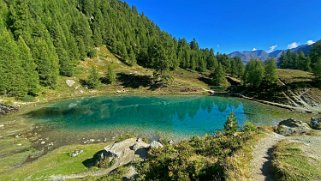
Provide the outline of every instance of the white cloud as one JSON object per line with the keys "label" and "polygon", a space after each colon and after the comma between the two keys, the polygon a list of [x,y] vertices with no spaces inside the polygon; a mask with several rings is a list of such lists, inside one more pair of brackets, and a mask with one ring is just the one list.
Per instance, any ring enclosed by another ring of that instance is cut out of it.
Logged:
{"label": "white cloud", "polygon": [[311,45],[315,43],[313,40],[308,40],[307,43],[307,45]]}
{"label": "white cloud", "polygon": [[258,49],[254,48],[253,47],[252,51],[256,51]]}
{"label": "white cloud", "polygon": [[288,45],[288,49],[293,49],[298,47],[300,45],[296,42],[294,42]]}
{"label": "white cloud", "polygon": [[274,51],[278,46],[279,45],[272,45],[267,52],[270,53]]}

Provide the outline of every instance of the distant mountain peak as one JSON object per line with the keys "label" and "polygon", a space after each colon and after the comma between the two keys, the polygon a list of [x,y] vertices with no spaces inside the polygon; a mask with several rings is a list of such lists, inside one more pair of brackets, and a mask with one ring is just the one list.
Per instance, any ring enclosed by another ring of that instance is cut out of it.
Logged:
{"label": "distant mountain peak", "polygon": [[[267,51],[263,50],[258,50],[254,49],[251,51],[236,51],[229,54],[228,56],[233,57],[240,57],[243,62],[246,63],[250,61],[252,59],[259,59],[263,61],[265,61],[270,58],[274,58],[279,59],[282,53],[283,52],[288,50],[276,50],[269,53]],[[302,45],[295,48],[290,50],[290,51],[295,52],[303,52],[306,54],[309,52],[312,46],[313,45]]]}

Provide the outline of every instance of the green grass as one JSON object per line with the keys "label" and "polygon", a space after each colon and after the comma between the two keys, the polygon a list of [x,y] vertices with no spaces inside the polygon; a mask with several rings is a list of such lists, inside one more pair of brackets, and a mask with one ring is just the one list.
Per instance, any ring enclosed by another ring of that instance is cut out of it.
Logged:
{"label": "green grass", "polygon": [[[27,178],[30,180],[45,180],[49,178],[54,175],[67,175],[81,173],[90,170],[81,163],[87,159],[91,159],[93,155],[106,146],[106,143],[103,144],[83,145],[79,145],[67,146],[59,148],[53,151],[33,162],[26,164],[21,167],[6,173],[0,176],[0,180],[23,180]],[[73,158],[68,155],[76,149],[81,149],[85,151],[77,157]]]}
{"label": "green grass", "polygon": [[273,151],[273,159],[272,163],[275,174],[277,180],[286,181],[291,180],[291,181],[314,180],[321,180],[321,163],[317,162],[317,161],[310,158],[305,155],[300,148],[300,144],[287,141],[282,141],[277,144]]}
{"label": "green grass", "polygon": [[280,69],[278,69],[278,73],[279,77],[283,82],[287,84],[294,83],[298,83],[311,82],[313,78],[313,74],[312,73],[300,70],[281,69]]}

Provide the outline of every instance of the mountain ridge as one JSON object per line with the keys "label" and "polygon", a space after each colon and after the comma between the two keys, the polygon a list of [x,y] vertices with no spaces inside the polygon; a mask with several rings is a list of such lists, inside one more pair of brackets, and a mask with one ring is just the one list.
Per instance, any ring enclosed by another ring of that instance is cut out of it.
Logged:
{"label": "mountain ridge", "polygon": [[[250,61],[252,59],[259,59],[263,61],[265,61],[269,58],[274,58],[279,59],[283,51],[284,52],[288,50],[277,50],[270,52],[270,53],[264,50],[257,50],[253,51],[235,51],[227,55],[230,57],[240,57],[243,62],[246,63]],[[297,53],[302,51],[303,52],[306,54],[311,50],[312,46],[313,45],[302,45],[292,49],[287,49],[289,50],[292,52],[293,52]]]}

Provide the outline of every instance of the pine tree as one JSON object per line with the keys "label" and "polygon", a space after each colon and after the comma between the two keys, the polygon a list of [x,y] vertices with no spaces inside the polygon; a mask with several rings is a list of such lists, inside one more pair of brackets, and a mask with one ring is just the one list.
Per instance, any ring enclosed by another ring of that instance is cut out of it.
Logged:
{"label": "pine tree", "polygon": [[256,88],[260,87],[264,77],[264,67],[262,61],[258,60],[254,60],[252,59],[246,66],[246,67],[243,79],[245,84],[251,87],[256,87]]}
{"label": "pine tree", "polygon": [[1,31],[0,42],[0,76],[0,93],[6,95],[16,97],[24,97],[28,92],[28,88],[27,84],[24,80],[24,70],[22,66],[22,60],[20,60],[20,58],[17,45],[8,31],[4,30]]}
{"label": "pine tree", "polygon": [[274,59],[268,59],[265,63],[265,69],[264,82],[266,86],[276,85],[274,84],[276,84],[278,79],[277,70],[276,60]]}
{"label": "pine tree", "polygon": [[150,59],[152,63],[154,69],[159,72],[161,76],[167,71],[168,71],[170,67],[169,65],[169,61],[164,48],[163,46],[156,42],[153,42],[149,48],[148,53]]}
{"label": "pine tree", "polygon": [[226,86],[227,84],[226,76],[223,68],[221,64],[219,63],[217,67],[211,75],[213,85],[218,86]]}
{"label": "pine tree", "polygon": [[239,57],[234,57],[231,62],[231,75],[234,76],[239,77],[243,76],[244,72],[244,65],[242,61]]}
{"label": "pine tree", "polygon": [[316,84],[320,87],[321,87],[321,58],[319,58],[315,64],[314,66],[313,73],[314,71],[315,80]]}
{"label": "pine tree", "polygon": [[137,60],[136,62],[136,56],[134,51],[131,47],[129,50],[128,57],[127,61],[126,61],[128,65],[132,66],[136,64]]}
{"label": "pine tree", "polygon": [[312,45],[312,50],[311,48],[310,54],[312,61],[313,64],[317,63],[317,60],[318,62],[320,57],[321,59],[321,41],[320,41],[316,42],[316,43]]}
{"label": "pine tree", "polygon": [[27,84],[28,90],[28,94],[34,96],[35,96],[38,94],[39,90],[39,79],[38,74],[36,70],[36,65],[32,56],[31,52],[29,48],[22,37],[19,37],[18,43],[18,47],[20,52],[20,59],[22,62],[22,66],[24,70],[23,75]]}
{"label": "pine tree", "polygon": [[60,25],[59,24],[55,24],[53,28],[52,36],[54,40],[53,41],[59,60],[60,69],[60,73],[61,75],[71,77],[72,75],[73,77],[75,64],[72,58],[70,58],[68,52],[66,51],[67,47],[64,46],[68,43],[66,43],[66,39],[63,33],[63,31]]}
{"label": "pine tree", "polygon": [[306,61],[305,61],[303,66],[303,70],[311,72],[310,71],[312,70],[311,65],[311,59],[309,55],[306,59]]}
{"label": "pine tree", "polygon": [[227,120],[224,126],[224,130],[227,135],[232,135],[237,132],[238,128],[238,123],[235,115],[234,112],[231,112],[227,119]]}
{"label": "pine tree", "polygon": [[41,38],[37,38],[35,41],[34,46],[32,49],[33,55],[35,59],[35,63],[37,64],[37,71],[39,75],[40,83],[42,86],[46,86],[51,88],[55,88],[56,86],[57,81],[59,73],[59,63],[58,58],[54,51],[51,50],[49,46],[45,41],[45,40]]}
{"label": "pine tree", "polygon": [[98,87],[100,83],[99,79],[99,75],[95,66],[92,66],[90,70],[88,78],[86,84],[87,82],[88,88],[93,89],[97,88]]}
{"label": "pine tree", "polygon": [[207,60],[207,68],[211,70],[214,70],[218,65],[217,59],[216,58],[214,54],[214,50],[212,49],[211,48],[208,56],[206,60]]}
{"label": "pine tree", "polygon": [[106,74],[106,78],[108,82],[108,83],[113,84],[114,84],[117,79],[117,76],[112,67],[113,66],[109,66],[107,71]]}

